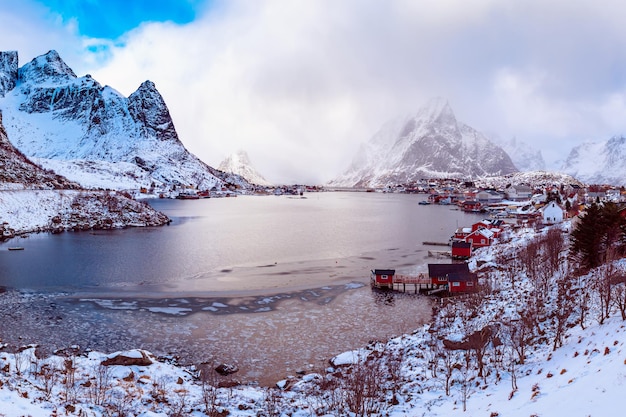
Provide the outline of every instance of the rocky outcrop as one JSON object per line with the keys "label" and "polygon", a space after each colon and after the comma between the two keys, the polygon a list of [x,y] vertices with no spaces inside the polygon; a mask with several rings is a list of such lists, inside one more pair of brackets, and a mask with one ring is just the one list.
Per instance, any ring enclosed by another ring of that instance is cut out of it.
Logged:
{"label": "rocky outcrop", "polygon": [[109,355],[107,359],[100,363],[104,366],[112,366],[116,365],[123,366],[150,366],[153,362],[146,351],[135,349],[137,350],[133,350],[124,352],[117,352],[113,354]]}
{"label": "rocky outcrop", "polygon": [[17,83],[18,75],[18,55],[17,51],[0,52],[0,97],[4,97],[5,93],[13,89]]}

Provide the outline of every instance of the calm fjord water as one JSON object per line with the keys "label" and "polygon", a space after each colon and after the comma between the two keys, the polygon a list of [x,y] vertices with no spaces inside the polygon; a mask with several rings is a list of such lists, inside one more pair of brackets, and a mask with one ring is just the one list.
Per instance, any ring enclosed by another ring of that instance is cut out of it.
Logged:
{"label": "calm fjord water", "polygon": [[308,193],[305,198],[243,196],[236,198],[192,200],[153,200],[149,203],[174,219],[170,226],[154,228],[131,228],[123,230],[86,232],[68,232],[57,235],[37,234],[16,241],[26,251],[7,253],[6,248],[17,245],[15,240],[0,245],[0,285],[21,289],[86,291],[99,293],[124,291],[142,295],[165,293],[205,294],[226,291],[262,291],[295,287],[309,287],[368,278],[370,268],[407,268],[424,263],[425,251],[421,241],[447,241],[456,227],[466,225],[478,218],[446,206],[417,206],[424,196],[374,193]]}
{"label": "calm fjord water", "polygon": [[[92,232],[70,232],[57,235],[37,234],[0,244],[0,285],[14,290],[0,295],[0,331],[3,341],[11,344],[36,343],[51,349],[75,345],[105,351],[139,348],[180,357],[183,363],[224,362],[237,364],[241,370],[234,377],[243,382],[255,381],[269,385],[301,368],[323,366],[332,355],[362,346],[371,340],[382,339],[412,331],[430,319],[430,302],[421,296],[376,293],[367,286],[371,268],[395,268],[404,273],[425,270],[425,263],[446,261],[429,259],[421,241],[446,241],[457,226],[469,225],[481,217],[464,213],[447,206],[419,206],[422,195],[363,193],[308,193],[305,198],[244,196],[235,198],[196,200],[154,200],[149,203],[173,219],[171,226]],[[8,251],[8,246],[23,246],[25,251]]]}

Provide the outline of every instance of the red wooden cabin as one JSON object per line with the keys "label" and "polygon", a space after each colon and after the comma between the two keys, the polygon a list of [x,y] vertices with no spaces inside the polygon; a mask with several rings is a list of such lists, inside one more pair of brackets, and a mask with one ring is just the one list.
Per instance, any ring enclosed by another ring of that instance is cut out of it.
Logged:
{"label": "red wooden cabin", "polygon": [[478,290],[478,280],[476,274],[470,273],[466,273],[448,274],[448,291],[452,294],[475,292]]}
{"label": "red wooden cabin", "polygon": [[472,245],[470,242],[460,241],[453,241],[452,244],[451,255],[453,259],[466,259],[470,258]]}
{"label": "red wooden cabin", "polygon": [[490,246],[494,238],[494,234],[491,230],[482,228],[475,231],[470,234],[465,238],[465,242],[471,243],[473,247],[481,247]]}
{"label": "red wooden cabin", "polygon": [[449,275],[456,274],[469,274],[469,268],[467,263],[457,263],[453,264],[428,264],[428,268],[429,276],[431,280],[431,284],[440,286],[441,285],[447,285]]}
{"label": "red wooden cabin", "polygon": [[393,289],[393,279],[395,275],[395,269],[375,269],[371,271],[371,285],[377,288],[388,288]]}

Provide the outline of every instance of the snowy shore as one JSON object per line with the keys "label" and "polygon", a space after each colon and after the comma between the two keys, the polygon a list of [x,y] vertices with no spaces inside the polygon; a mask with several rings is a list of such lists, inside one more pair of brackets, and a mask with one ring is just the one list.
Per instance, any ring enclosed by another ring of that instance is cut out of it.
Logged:
{"label": "snowy shore", "polygon": [[163,214],[158,212],[145,203],[139,202],[116,192],[108,191],[50,190],[26,190],[6,189],[0,191],[0,226],[6,231],[5,236],[16,235],[42,231],[57,232],[67,230],[102,229],[108,229],[132,226],[157,226],[165,224],[170,220]]}

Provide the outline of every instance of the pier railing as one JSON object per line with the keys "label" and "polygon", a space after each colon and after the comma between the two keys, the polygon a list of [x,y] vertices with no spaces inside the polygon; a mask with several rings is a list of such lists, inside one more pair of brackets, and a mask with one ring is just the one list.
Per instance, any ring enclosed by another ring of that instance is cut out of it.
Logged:
{"label": "pier railing", "polygon": [[426,285],[431,283],[429,276],[424,274],[420,274],[416,276],[408,275],[403,275],[397,274],[399,275],[394,275],[393,282],[395,284],[422,284]]}

